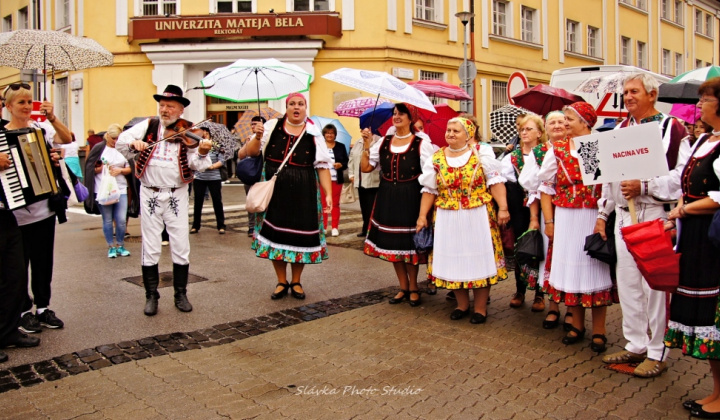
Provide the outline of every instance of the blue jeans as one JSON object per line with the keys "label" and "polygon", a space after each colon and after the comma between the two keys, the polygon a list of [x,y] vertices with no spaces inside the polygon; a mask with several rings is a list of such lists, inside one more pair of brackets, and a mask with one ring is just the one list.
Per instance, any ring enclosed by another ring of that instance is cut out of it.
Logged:
{"label": "blue jeans", "polygon": [[110,205],[102,205],[98,204],[103,220],[103,232],[108,246],[113,246],[113,221],[115,222],[116,230],[115,235],[117,244],[120,246],[124,246],[124,238],[126,230],[127,198],[127,194],[121,194],[118,202]]}

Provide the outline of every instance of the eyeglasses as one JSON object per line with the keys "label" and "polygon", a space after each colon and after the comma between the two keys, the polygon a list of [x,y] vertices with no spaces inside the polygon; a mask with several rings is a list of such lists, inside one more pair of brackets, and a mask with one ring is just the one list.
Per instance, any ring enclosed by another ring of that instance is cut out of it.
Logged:
{"label": "eyeglasses", "polygon": [[702,104],[706,102],[716,102],[719,100],[716,98],[709,98],[701,97],[698,101],[697,103],[700,104]]}

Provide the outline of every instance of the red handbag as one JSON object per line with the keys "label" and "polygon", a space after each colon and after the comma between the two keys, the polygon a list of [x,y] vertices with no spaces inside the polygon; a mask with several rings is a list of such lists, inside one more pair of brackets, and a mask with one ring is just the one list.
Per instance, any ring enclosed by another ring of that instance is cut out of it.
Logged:
{"label": "red handbag", "polygon": [[670,233],[664,230],[664,222],[661,218],[621,228],[621,233],[629,251],[650,288],[656,290],[674,293],[679,285],[679,263],[680,255],[673,250]]}
{"label": "red handbag", "polygon": [[508,223],[504,225],[500,225],[499,227],[502,244],[505,255],[513,255],[515,247],[516,239],[514,232],[512,228]]}

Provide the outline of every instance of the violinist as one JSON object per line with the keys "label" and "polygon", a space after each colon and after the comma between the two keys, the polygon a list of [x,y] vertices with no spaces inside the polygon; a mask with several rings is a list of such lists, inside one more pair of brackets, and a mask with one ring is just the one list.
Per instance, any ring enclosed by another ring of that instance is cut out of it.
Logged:
{"label": "violinist", "polygon": [[190,102],[183,94],[182,89],[174,85],[168,85],[162,94],[152,95],[158,103],[158,117],[150,118],[121,133],[115,148],[128,158],[136,158],[136,175],[141,181],[140,195],[142,244],[141,261],[143,280],[146,294],[145,315],[152,316],[157,313],[159,295],[158,291],[159,275],[158,263],[161,252],[161,233],[165,224],[169,235],[172,253],[174,297],[175,306],[182,312],[189,312],[193,309],[186,296],[189,271],[188,189],[186,185],[193,181],[193,171],[203,172],[213,163],[208,156],[212,143],[192,133],[192,123],[180,117]]}

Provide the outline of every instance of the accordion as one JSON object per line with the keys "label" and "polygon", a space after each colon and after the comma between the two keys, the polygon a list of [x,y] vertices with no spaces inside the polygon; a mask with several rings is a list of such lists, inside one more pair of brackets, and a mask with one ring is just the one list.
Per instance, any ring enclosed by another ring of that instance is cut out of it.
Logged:
{"label": "accordion", "polygon": [[0,131],[0,153],[8,154],[12,163],[12,167],[0,172],[0,209],[15,210],[45,199],[58,192],[58,187],[51,162],[49,149],[42,131],[38,128],[25,128],[11,131]]}

